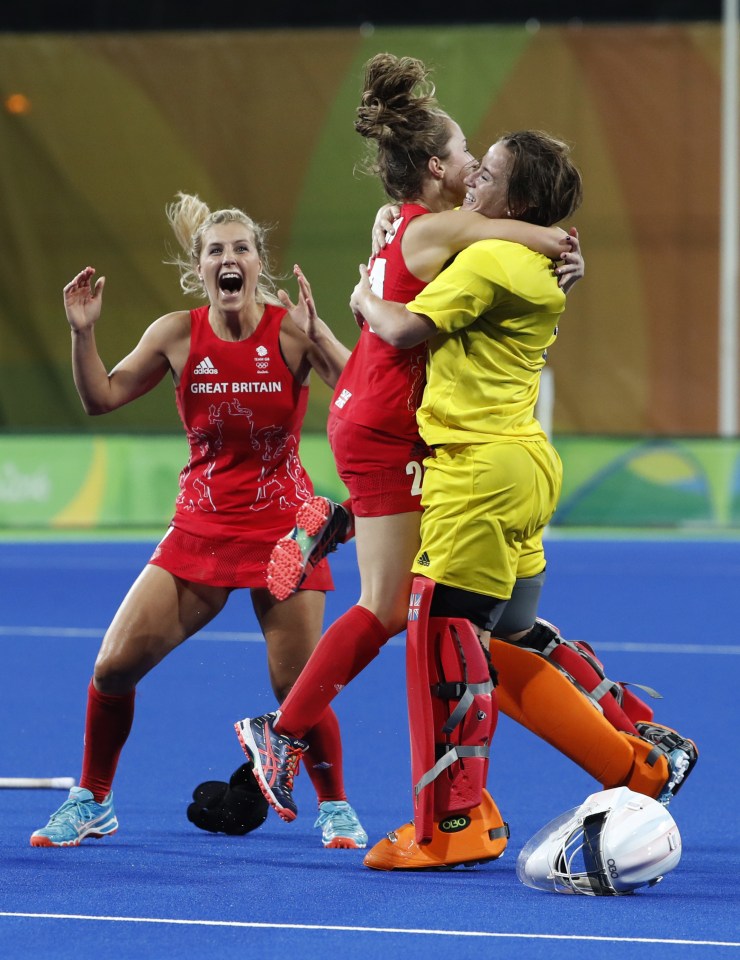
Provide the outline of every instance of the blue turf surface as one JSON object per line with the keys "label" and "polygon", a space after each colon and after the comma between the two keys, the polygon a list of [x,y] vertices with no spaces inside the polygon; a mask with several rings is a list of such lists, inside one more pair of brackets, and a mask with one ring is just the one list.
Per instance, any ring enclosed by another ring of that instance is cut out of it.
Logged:
{"label": "blue turf surface", "polygon": [[[568,635],[594,644],[605,659],[610,677],[647,683],[666,695],[655,716],[698,740],[702,757],[688,785],[670,808],[683,834],[682,864],[657,887],[628,898],[600,899],[548,895],[522,887],[514,876],[516,854],[532,833],[558,813],[579,803],[597,787],[581,770],[503,717],[498,727],[489,786],[513,831],[507,855],[493,865],[441,874],[381,874],[362,868],[360,851],[325,851],[313,826],[315,802],[307,776],[297,779],[298,820],[288,826],[271,814],[263,828],[241,839],[209,835],[194,828],[184,817],[191,791],[202,779],[225,779],[244,759],[231,729],[235,719],[272,708],[261,642],[246,591],[235,595],[218,621],[175,653],[140,685],[134,731],[124,751],[114,790],[121,828],[115,836],[70,850],[32,850],[27,837],[65,797],[57,791],[0,790],[0,957],[73,958],[98,953],[124,958],[267,956],[386,958],[506,956],[526,958],[709,957],[739,955],[738,884],[740,857],[738,826],[737,684],[740,650],[732,603],[740,580],[740,542],[551,540],[549,574],[541,611]],[[153,546],[149,541],[124,543],[0,543],[2,663],[0,776],[78,775],[86,688],[101,632]],[[397,640],[334,702],[343,725],[347,790],[373,842],[408,818],[408,756],[402,646]],[[352,545],[335,554],[336,593],[329,598],[327,617],[334,617],[356,599],[357,579]]]}

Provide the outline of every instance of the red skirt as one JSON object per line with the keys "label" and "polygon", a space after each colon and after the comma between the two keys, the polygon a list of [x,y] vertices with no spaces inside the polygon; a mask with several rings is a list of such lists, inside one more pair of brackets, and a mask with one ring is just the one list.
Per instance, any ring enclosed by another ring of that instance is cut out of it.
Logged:
{"label": "red skirt", "polygon": [[[201,583],[216,587],[237,588],[267,588],[266,568],[274,543],[227,541],[220,539],[210,539],[193,535],[172,526],[157,546],[149,562],[186,581]],[[324,558],[312,571],[301,586],[302,590],[333,591],[334,585],[328,561]]]}

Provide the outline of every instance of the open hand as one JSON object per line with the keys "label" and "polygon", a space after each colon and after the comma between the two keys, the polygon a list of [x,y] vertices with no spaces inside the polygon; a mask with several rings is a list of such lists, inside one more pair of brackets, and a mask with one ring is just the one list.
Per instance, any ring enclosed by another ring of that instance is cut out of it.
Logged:
{"label": "open hand", "polygon": [[101,277],[93,284],[95,268],[88,266],[64,287],[63,293],[65,310],[68,321],[73,331],[80,331],[93,328],[100,315],[102,304],[102,295],[106,277]]}
{"label": "open hand", "polygon": [[298,283],[299,292],[297,305],[293,303],[285,290],[278,290],[278,296],[281,302],[288,312],[291,319],[306,335],[311,341],[316,341],[318,328],[321,322],[317,313],[310,284],[297,263],[293,270]]}

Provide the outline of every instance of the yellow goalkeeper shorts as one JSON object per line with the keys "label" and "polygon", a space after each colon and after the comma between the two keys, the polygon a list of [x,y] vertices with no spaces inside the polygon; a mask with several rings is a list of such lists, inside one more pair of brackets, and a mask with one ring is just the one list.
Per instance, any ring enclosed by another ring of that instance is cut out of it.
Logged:
{"label": "yellow goalkeeper shorts", "polygon": [[413,572],[428,576],[436,582],[501,599],[509,599],[516,579],[535,576],[546,568],[542,535],[556,508],[562,484],[562,465],[558,454],[549,442],[543,439],[504,438],[487,443],[442,445],[425,462],[422,498],[421,546],[413,566]]}

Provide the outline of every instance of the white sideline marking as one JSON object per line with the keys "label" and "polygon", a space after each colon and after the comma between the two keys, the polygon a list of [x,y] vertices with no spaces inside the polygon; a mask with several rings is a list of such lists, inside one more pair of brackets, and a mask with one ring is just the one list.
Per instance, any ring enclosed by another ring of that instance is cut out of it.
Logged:
{"label": "white sideline marking", "polygon": [[668,643],[664,644],[638,641],[633,642],[623,641],[614,642],[604,641],[599,641],[597,646],[598,650],[625,652],[661,653],[665,652],[689,654],[740,654],[740,645],[708,644]]}
{"label": "white sideline marking", "polygon": [[196,920],[164,918],[105,916],[15,912],[0,912],[0,917],[42,919],[103,921],[110,922],[164,924],[194,926],[292,930],[326,931],[435,936],[471,937],[488,938],[611,942],[618,943],[640,943],[740,947],[740,942],[658,938],[552,934],[491,932],[487,931],[438,930],[408,928],[393,928],[337,925],[257,922],[253,921]]}
{"label": "white sideline marking", "polygon": [[[635,642],[622,641],[616,642],[600,641],[597,646],[597,652],[604,651],[644,653],[672,653],[685,654],[740,655],[740,644],[698,644]],[[89,628],[0,626],[0,636],[37,637],[54,637],[75,639],[102,638],[106,628]],[[262,633],[202,630],[190,640],[209,640],[264,643]],[[387,646],[401,646],[405,644],[404,636],[400,635],[388,641]]]}

